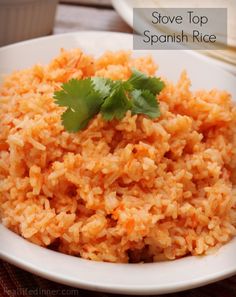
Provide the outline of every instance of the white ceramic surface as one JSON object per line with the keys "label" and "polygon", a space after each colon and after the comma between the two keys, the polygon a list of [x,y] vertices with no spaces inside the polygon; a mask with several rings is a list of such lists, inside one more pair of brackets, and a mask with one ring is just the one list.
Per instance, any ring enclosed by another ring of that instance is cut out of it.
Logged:
{"label": "white ceramic surface", "polygon": [[0,46],[28,39],[37,37],[44,36],[52,32],[54,23],[54,19],[58,0],[0,0]]}
{"label": "white ceramic surface", "polygon": [[[167,262],[144,264],[114,264],[89,261],[55,252],[32,244],[0,225],[0,257],[24,269],[49,279],[62,283],[86,289],[116,293],[133,294],[159,294],[180,291],[210,283],[232,275],[236,272],[236,238],[212,255],[201,257],[187,257],[178,260]],[[90,54],[99,55],[106,50],[132,49],[132,35],[119,33],[99,32],[79,32],[42,38],[16,44],[0,49],[0,73],[8,73],[16,69],[28,67],[36,63],[46,63],[58,54],[60,48],[70,49],[78,46]],[[166,51],[150,52],[159,65],[159,73],[175,81],[183,68],[187,70],[192,81],[192,88],[210,88],[215,87],[228,90],[236,99],[236,78],[228,73],[212,64],[204,57],[193,55],[188,51],[181,51]],[[134,55],[142,55],[147,53],[138,50]]]}
{"label": "white ceramic surface", "polygon": [[[140,0],[139,3],[137,1],[133,0],[111,0],[113,5],[116,10],[129,26],[133,27],[133,8],[136,7],[140,7]],[[225,70],[228,71],[233,74],[236,75],[236,69],[235,65],[227,63],[222,60],[214,58],[215,57],[207,56],[205,56],[207,59],[216,65],[221,67]],[[204,55],[208,54],[209,55],[209,52],[204,53],[206,52],[203,50],[200,50],[196,51],[190,51],[190,54],[199,55]],[[145,8],[145,1],[143,1],[141,6]],[[144,17],[143,18],[144,27],[145,27],[145,23],[146,21]],[[147,4],[146,7],[150,7],[150,3],[149,6]],[[160,30],[159,33],[163,33]],[[158,33],[158,30],[155,31]],[[135,6],[136,1],[137,3]]]}

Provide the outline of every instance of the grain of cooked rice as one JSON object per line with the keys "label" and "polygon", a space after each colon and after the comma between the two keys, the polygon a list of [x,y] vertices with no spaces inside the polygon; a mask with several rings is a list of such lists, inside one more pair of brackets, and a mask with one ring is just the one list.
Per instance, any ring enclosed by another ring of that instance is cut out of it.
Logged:
{"label": "grain of cooked rice", "polygon": [[159,97],[162,114],[160,118],[151,120],[141,115],[132,116],[129,111],[121,121],[104,122],[99,114],[92,120],[86,130],[72,135],[65,131],[61,123],[60,117],[64,109],[55,104],[52,98],[54,91],[60,89],[61,83],[73,78],[79,79],[93,75],[108,77],[112,79],[127,79],[130,75],[132,66],[150,75],[154,75],[156,67],[151,57],[132,58],[129,52],[106,53],[98,59],[85,55],[79,48],[71,51],[64,51],[47,66],[37,65],[29,69],[18,71],[7,77],[0,89],[0,215],[3,224],[30,241],[45,247],[55,245],[59,251],[93,260],[114,262],[159,261],[166,259],[175,259],[189,254],[196,255],[209,254],[236,235],[236,109],[228,92],[216,90],[191,92],[189,79],[184,71],[176,85],[166,81],[166,85]]}

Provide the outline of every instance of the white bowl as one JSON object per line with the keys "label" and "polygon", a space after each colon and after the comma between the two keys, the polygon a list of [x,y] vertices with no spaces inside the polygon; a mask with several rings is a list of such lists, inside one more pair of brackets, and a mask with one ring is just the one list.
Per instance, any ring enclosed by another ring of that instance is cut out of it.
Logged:
{"label": "white bowl", "polygon": [[53,29],[56,7],[59,0],[0,0],[0,46],[24,40],[42,36],[46,35],[51,33]]}
{"label": "white bowl", "polygon": [[[114,293],[133,294],[160,294],[174,292],[189,289],[216,281],[232,275],[236,272],[236,238],[211,255],[200,257],[185,257],[179,260],[146,264],[115,264],[90,261],[52,251],[30,243],[7,229],[0,224],[0,254],[2,258],[24,269],[41,276],[61,283],[87,289]],[[9,73],[13,70],[28,67],[36,63],[46,63],[58,54],[61,47],[68,49],[78,47],[82,48],[86,53],[100,55],[106,50],[132,49],[132,35],[119,33],[99,32],[80,32],[41,38],[5,47],[0,50],[0,72]],[[171,79],[176,81],[183,67],[187,70],[192,81],[193,88],[210,88],[215,87],[228,90],[236,99],[236,78],[223,70],[212,64],[204,57],[193,55],[191,51],[148,51],[159,65],[159,73]],[[134,55],[144,55],[148,52],[136,51]]]}

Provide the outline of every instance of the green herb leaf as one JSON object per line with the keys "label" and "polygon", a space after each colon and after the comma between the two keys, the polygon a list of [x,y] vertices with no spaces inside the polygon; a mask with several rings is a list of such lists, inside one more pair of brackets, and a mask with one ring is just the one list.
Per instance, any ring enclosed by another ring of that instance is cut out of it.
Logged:
{"label": "green herb leaf", "polygon": [[159,79],[161,78],[153,77],[149,77],[145,74],[135,69],[132,69],[132,74],[130,78],[128,80],[126,84],[128,89],[131,85],[133,89],[138,89],[142,90],[146,89],[148,90],[155,95],[160,93],[160,92],[164,87],[164,82]]}
{"label": "green herb leaf", "polygon": [[62,115],[62,121],[63,125],[67,131],[72,132],[76,132],[86,127],[90,119],[83,119],[79,111],[74,111],[70,109],[67,109]]}
{"label": "green herb leaf", "polygon": [[115,119],[119,120],[123,118],[128,110],[132,107],[131,103],[127,97],[123,86],[121,82],[116,82],[115,86],[112,92],[109,97],[105,100],[101,107],[101,113],[104,119],[108,121]]}
{"label": "green herb leaf", "polygon": [[159,104],[157,101],[156,97],[148,90],[135,90],[131,92],[132,104],[133,102],[132,113],[135,114],[144,114],[148,116],[148,117],[152,119],[156,118],[160,116],[160,111]]}
{"label": "green herb leaf", "polygon": [[[67,111],[62,115],[62,120],[63,124],[68,131],[77,131],[85,128],[89,121],[91,119],[99,112],[101,104],[103,103],[103,98],[99,92],[94,89],[93,84],[90,78],[83,80],[77,80],[73,79],[68,82],[63,84],[61,91],[55,92],[54,97],[58,105],[68,107]],[[68,122],[71,121],[71,123]]]}
{"label": "green herb leaf", "polygon": [[62,122],[66,130],[70,132],[75,132],[86,128],[90,120],[99,112],[101,112],[103,119],[109,121],[114,119],[119,120],[123,118],[128,110],[131,110],[133,114],[143,114],[151,118],[155,118],[160,116],[160,110],[156,95],[164,88],[164,83],[158,78],[145,76],[145,74],[134,69],[130,78],[126,81],[113,81],[106,78],[96,77],[79,80],[73,79],[62,85],[62,90],[55,92],[54,95],[55,102],[60,106],[67,107],[67,109],[62,116]]}
{"label": "green herb leaf", "polygon": [[95,91],[98,91],[101,95],[104,98],[108,96],[110,94],[111,90],[112,89],[114,84],[112,80],[104,78],[98,77],[94,77],[90,80],[92,80]]}

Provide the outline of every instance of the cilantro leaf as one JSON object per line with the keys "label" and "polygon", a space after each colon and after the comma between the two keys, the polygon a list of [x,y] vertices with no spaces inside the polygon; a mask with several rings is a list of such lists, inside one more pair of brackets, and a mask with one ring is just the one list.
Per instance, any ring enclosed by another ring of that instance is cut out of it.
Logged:
{"label": "cilantro leaf", "polygon": [[62,84],[62,89],[54,93],[55,102],[60,106],[67,107],[66,111],[62,115],[62,122],[66,130],[70,132],[76,132],[85,128],[86,128],[90,120],[100,111],[104,120],[109,121],[114,119],[119,120],[123,118],[128,110],[131,110],[133,114],[143,114],[153,119],[160,116],[160,110],[156,95],[161,91],[165,84],[158,78],[150,77],[134,69],[131,76],[127,81],[113,81],[110,79],[98,77],[87,78],[80,80],[72,79],[66,83]]}
{"label": "cilantro leaf", "polygon": [[[54,93],[54,98],[58,105],[68,107],[66,111],[62,116],[62,120],[63,124],[68,131],[77,131],[85,128],[89,121],[91,119],[99,112],[101,104],[103,103],[103,98],[98,91],[94,90],[92,82],[90,78],[89,79],[79,80],[73,79],[66,83],[62,84],[62,90]],[[71,123],[68,122],[71,121]]]}
{"label": "cilantro leaf", "polygon": [[127,84],[127,88],[131,86],[132,86],[133,89],[138,89],[142,90],[146,89],[148,90],[155,95],[160,93],[160,92],[164,87],[164,82],[159,79],[161,78],[153,77],[149,77],[145,74],[135,69],[132,69],[132,74],[130,78],[128,79]]}
{"label": "cilantro leaf", "polygon": [[54,97],[55,101],[59,106],[63,106],[71,108],[75,110],[78,106],[78,101],[79,101],[78,97],[82,97],[86,98],[87,95],[89,90],[88,88],[90,83],[89,79],[85,80],[80,80],[72,79],[66,83],[62,83],[62,90],[54,92]]}
{"label": "cilantro leaf", "polygon": [[119,120],[123,118],[128,110],[132,107],[131,103],[127,97],[123,86],[121,82],[116,82],[115,86],[109,97],[105,100],[101,107],[101,113],[104,119],[108,121],[115,119]]}
{"label": "cilantro leaf", "polygon": [[94,77],[91,79],[95,90],[99,92],[103,98],[107,97],[111,91],[112,88],[114,83],[113,82],[112,80],[100,77]]}
{"label": "cilantro leaf", "polygon": [[80,112],[78,111],[74,111],[70,109],[67,109],[62,115],[62,121],[63,125],[67,131],[72,132],[76,132],[79,130],[83,129],[88,125],[90,118],[82,118]]}
{"label": "cilantro leaf", "polygon": [[148,117],[152,119],[156,118],[160,116],[160,111],[159,104],[156,99],[155,95],[148,90],[135,90],[131,92],[131,96],[133,105],[131,110],[133,114],[144,114],[148,116]]}

